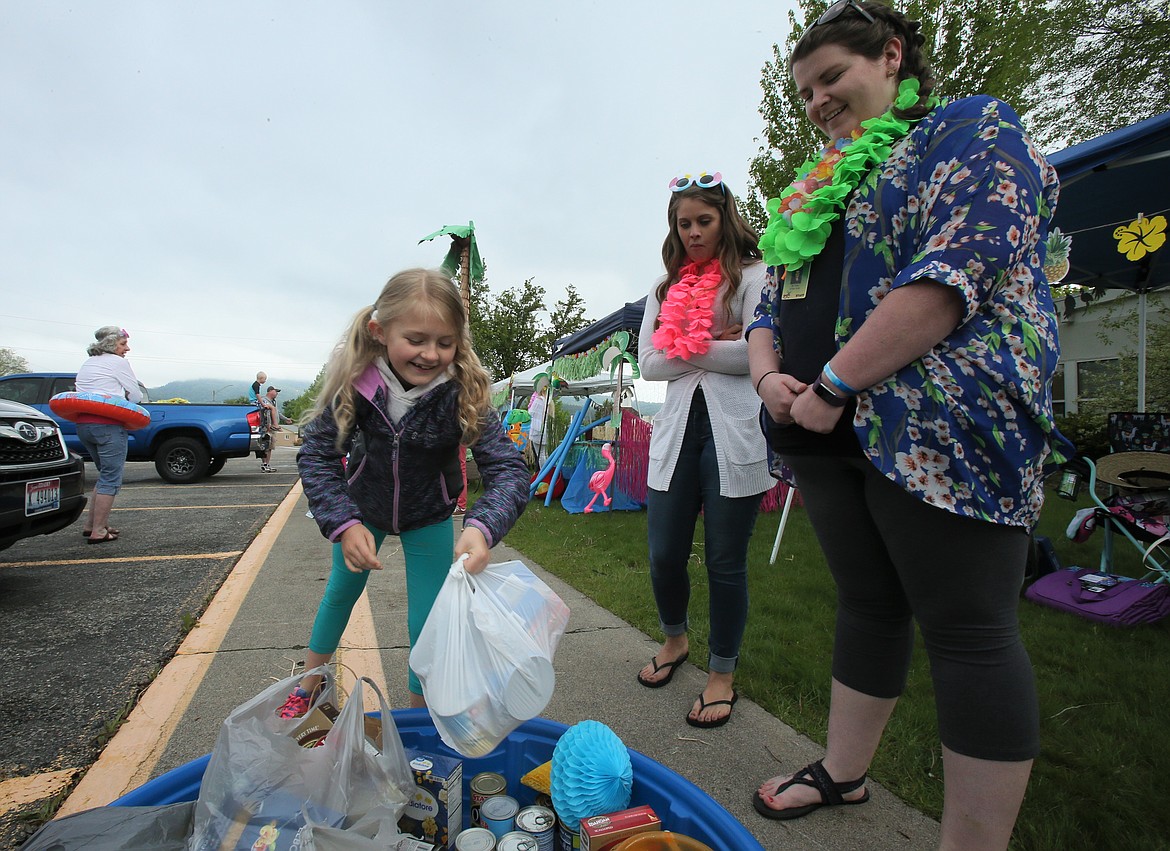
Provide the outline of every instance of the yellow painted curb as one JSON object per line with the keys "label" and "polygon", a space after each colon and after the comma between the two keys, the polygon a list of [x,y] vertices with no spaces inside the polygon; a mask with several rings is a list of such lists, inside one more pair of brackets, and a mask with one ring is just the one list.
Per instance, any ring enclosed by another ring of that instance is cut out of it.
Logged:
{"label": "yellow painted curb", "polygon": [[105,805],[142,784],[148,779],[211,664],[246,595],[301,495],[303,486],[298,481],[241,557],[215,596],[203,616],[181,645],[176,655],[148,688],[125,722],[57,813],[58,817]]}

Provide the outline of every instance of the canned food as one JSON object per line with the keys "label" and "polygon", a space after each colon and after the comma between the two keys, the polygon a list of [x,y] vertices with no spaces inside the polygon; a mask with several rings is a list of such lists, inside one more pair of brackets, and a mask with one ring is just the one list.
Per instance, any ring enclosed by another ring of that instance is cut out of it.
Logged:
{"label": "canned food", "polygon": [[514,830],[515,817],[519,809],[518,803],[514,798],[504,795],[498,795],[486,799],[480,807],[480,816],[485,826],[489,830],[498,838]]}
{"label": "canned food", "polygon": [[556,836],[557,817],[552,809],[541,806],[530,806],[519,810],[515,818],[516,830],[526,832],[538,841],[537,851],[554,851]]}
{"label": "canned food", "polygon": [[459,833],[454,844],[455,851],[496,851],[496,836],[488,829],[472,827]]}
{"label": "canned food", "polygon": [[536,838],[527,833],[519,831],[513,831],[503,835],[498,841],[496,847],[496,851],[539,851],[540,846]]}
{"label": "canned food", "polygon": [[472,826],[485,827],[480,817],[479,811],[482,804],[487,798],[508,793],[505,776],[495,772],[482,772],[475,775],[470,781],[470,818]]}
{"label": "canned food", "polygon": [[580,847],[580,836],[579,831],[571,829],[564,820],[561,820],[558,829],[559,846],[558,851],[579,851]]}

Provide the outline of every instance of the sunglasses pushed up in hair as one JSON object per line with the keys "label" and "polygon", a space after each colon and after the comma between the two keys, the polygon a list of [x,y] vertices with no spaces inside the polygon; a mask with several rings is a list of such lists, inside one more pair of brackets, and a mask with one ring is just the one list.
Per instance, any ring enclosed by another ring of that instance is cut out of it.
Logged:
{"label": "sunglasses pushed up in hair", "polygon": [[718,186],[723,190],[722,177],[720,172],[712,174],[705,172],[697,176],[688,174],[673,178],[668,185],[672,192],[680,192],[695,187],[702,189],[709,189]]}
{"label": "sunglasses pushed up in hair", "polygon": [[801,38],[816,27],[829,23],[837,19],[849,9],[855,10],[870,23],[875,23],[874,17],[856,0],[838,0],[830,4],[822,14],[802,33]]}

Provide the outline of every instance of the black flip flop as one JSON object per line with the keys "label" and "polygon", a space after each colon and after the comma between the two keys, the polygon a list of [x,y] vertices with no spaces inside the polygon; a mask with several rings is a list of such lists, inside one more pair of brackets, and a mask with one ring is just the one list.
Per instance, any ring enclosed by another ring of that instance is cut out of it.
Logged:
{"label": "black flip flop", "polygon": [[675,674],[675,669],[686,661],[689,656],[689,651],[673,661],[660,664],[656,661],[656,656],[652,658],[651,663],[654,668],[653,674],[655,674],[664,669],[670,669],[666,677],[656,681],[650,681],[643,678],[640,672],[637,677],[639,683],[648,688],[660,688],[669,684]]}
{"label": "black flip flop", "polygon": [[694,727],[708,729],[720,727],[724,725],[730,720],[734,706],[738,699],[738,693],[733,690],[733,695],[731,699],[716,700],[708,702],[704,701],[702,691],[697,698],[700,704],[700,714],[708,707],[723,705],[729,706],[728,714],[710,721],[692,718],[689,713],[686,717],[687,724]]}
{"label": "black flip flop", "polygon": [[105,536],[100,538],[91,538],[87,539],[87,543],[91,545],[104,543],[118,540],[118,535],[112,533],[107,529]]}
{"label": "black flip flop", "polygon": [[[116,537],[120,534],[118,530],[112,527],[107,527],[107,533],[112,534]],[[92,531],[81,530],[81,534],[84,538],[88,539],[92,536]]]}
{"label": "black flip flop", "polygon": [[758,790],[753,795],[753,805],[757,812],[767,818],[775,820],[787,820],[800,817],[824,806],[858,805],[866,802],[871,798],[867,788],[862,797],[856,800],[845,800],[842,796],[863,786],[868,778],[865,774],[858,780],[841,783],[834,782],[824,768],[820,760],[809,765],[778,786],[772,794],[773,797],[794,785],[804,785],[817,789],[822,798],[821,802],[781,809],[772,808],[763,800]]}

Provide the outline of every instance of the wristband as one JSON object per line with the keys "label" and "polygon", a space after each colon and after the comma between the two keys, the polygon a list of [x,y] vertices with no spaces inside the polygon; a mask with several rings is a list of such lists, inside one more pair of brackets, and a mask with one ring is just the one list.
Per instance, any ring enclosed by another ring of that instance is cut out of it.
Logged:
{"label": "wristband", "polygon": [[823,373],[830,383],[842,392],[849,396],[854,396],[858,395],[860,391],[847,384],[835,374],[828,361],[823,368]]}
{"label": "wristband", "polygon": [[759,389],[761,385],[763,380],[767,377],[772,374],[780,374],[778,370],[771,370],[763,374],[757,382],[756,381],[755,390],[756,394],[759,395]]}
{"label": "wristband", "polygon": [[848,397],[838,396],[823,380],[818,380],[814,387],[815,394],[827,403],[833,407],[840,408],[844,407],[848,402]]}

